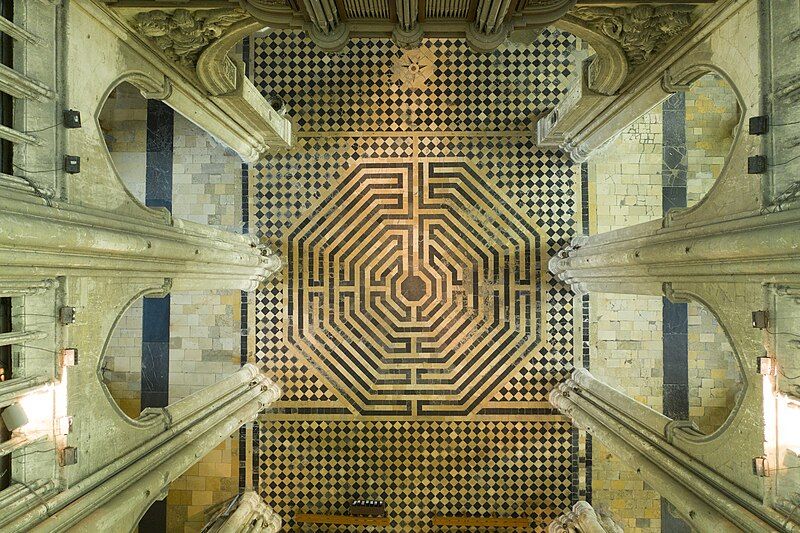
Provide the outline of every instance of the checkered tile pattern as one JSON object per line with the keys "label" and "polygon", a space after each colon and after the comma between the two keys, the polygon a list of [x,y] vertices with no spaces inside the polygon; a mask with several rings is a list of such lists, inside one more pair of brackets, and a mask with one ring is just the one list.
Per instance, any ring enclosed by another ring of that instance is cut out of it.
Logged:
{"label": "checkered tile pattern", "polygon": [[337,402],[337,396],[321,379],[318,373],[309,368],[304,361],[298,361],[296,357],[289,353],[284,341],[283,328],[283,280],[273,279],[260,287],[257,293],[257,319],[259,331],[256,340],[257,359],[261,364],[265,373],[283,386],[285,397],[302,402]]}
{"label": "checkered tile pattern", "polygon": [[389,157],[412,157],[414,140],[410,137],[363,138],[350,137],[341,138],[301,138],[291,151],[265,160],[254,166],[253,192],[256,212],[252,222],[258,235],[280,250],[284,233],[290,226],[307,213],[319,199],[330,192],[331,188],[340,177],[340,173],[362,158]]}
{"label": "checkered tile pattern", "polygon": [[[387,40],[352,40],[340,55],[321,53],[299,33],[277,31],[254,41],[253,80],[264,94],[275,93],[284,99],[300,134],[296,147],[251,167],[251,231],[278,250],[285,250],[290,229],[336,189],[336,183],[362,159],[466,158],[506,200],[505,207],[541,229],[542,247],[548,256],[568,242],[576,229],[575,168],[563,154],[537,149],[531,135],[507,132],[529,132],[535,116],[553,107],[564,92],[575,38],[550,29],[530,48],[509,47],[486,55],[474,55],[461,40],[425,40],[426,55],[434,57],[434,71],[419,84],[407,84],[395,75],[402,52]],[[431,531],[430,518],[438,514],[530,515],[534,531],[544,531],[546,524],[566,510],[579,488],[570,473],[586,451],[573,445],[571,425],[517,415],[518,422],[470,420],[459,417],[396,420],[360,417],[344,400],[322,371],[285,346],[286,320],[285,279],[277,279],[262,286],[251,301],[256,313],[256,359],[266,372],[284,384],[285,396],[257,427],[257,489],[284,518],[286,531],[306,531],[292,520],[295,512],[345,512],[347,502],[354,498],[385,499],[393,525],[387,531],[404,533]],[[542,279],[546,299],[541,302],[545,344],[527,355],[526,363],[496,390],[489,405],[498,412],[524,402],[544,402],[550,389],[572,369],[572,296],[545,275]],[[355,531],[314,526],[313,531]]]}
{"label": "checkered tile pattern", "polygon": [[394,75],[398,64],[404,61],[404,53],[390,39],[352,39],[342,52],[334,55],[319,50],[300,32],[276,31],[254,40],[254,83],[265,95],[274,93],[282,98],[301,132],[370,131],[498,131],[531,129],[534,117],[552,108],[566,89],[564,82],[569,74],[571,54],[575,45],[575,38],[554,29],[545,29],[533,45],[527,47],[507,46],[488,54],[475,54],[461,39],[427,39],[421,44],[427,55],[434,57],[432,73],[423,87],[410,87]]}
{"label": "checkered tile pattern", "polygon": [[[548,257],[568,243],[576,228],[574,191],[577,168],[561,153],[539,150],[530,137],[474,136],[436,136],[410,134],[398,137],[365,137],[307,138],[300,141],[296,149],[259,164],[253,172],[255,220],[253,224],[261,238],[281,250],[287,245],[284,239],[290,226],[308,215],[319,200],[332,193],[340,176],[362,158],[412,157],[415,152],[421,157],[465,157],[485,174],[491,185],[503,193],[513,211],[540,227],[543,239],[542,245]],[[565,287],[546,276],[544,281],[547,298],[543,304],[546,348],[529,355],[521,371],[511,376],[492,398],[493,408],[503,407],[496,402],[534,401],[545,402],[550,389],[571,371],[573,344],[572,297]],[[325,376],[310,363],[289,352],[285,342],[283,280],[278,280],[261,287],[256,308],[257,333],[257,358],[268,372],[284,383],[287,393],[281,403],[281,407],[296,407],[307,402],[336,401],[336,392],[326,385]]]}
{"label": "checkered tile pattern", "polygon": [[[506,422],[346,422],[324,421],[282,422],[261,422],[259,449],[259,490],[270,506],[283,517],[286,531],[306,531],[293,520],[295,512],[345,514],[349,500],[358,499],[379,499],[386,502],[391,525],[387,530],[396,533],[432,531],[432,516],[448,514],[495,516],[526,516],[531,518],[533,531],[544,531],[547,524],[566,509],[570,502],[570,425],[565,423]],[[314,526],[314,531],[356,531],[334,526]]]}

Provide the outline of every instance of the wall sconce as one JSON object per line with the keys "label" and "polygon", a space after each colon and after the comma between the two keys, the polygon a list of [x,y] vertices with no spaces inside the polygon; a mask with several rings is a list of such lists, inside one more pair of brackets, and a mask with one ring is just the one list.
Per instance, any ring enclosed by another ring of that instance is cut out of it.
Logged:
{"label": "wall sconce", "polygon": [[768,376],[776,374],[776,368],[774,360],[771,357],[765,356],[761,357],[756,357],[758,373],[764,376]]}
{"label": "wall sconce", "polygon": [[78,363],[78,350],[74,348],[67,348],[62,350],[62,366],[76,366]]}
{"label": "wall sconce", "polygon": [[753,328],[759,329],[763,329],[767,328],[768,324],[768,316],[766,311],[762,310],[752,311],[752,324]]}

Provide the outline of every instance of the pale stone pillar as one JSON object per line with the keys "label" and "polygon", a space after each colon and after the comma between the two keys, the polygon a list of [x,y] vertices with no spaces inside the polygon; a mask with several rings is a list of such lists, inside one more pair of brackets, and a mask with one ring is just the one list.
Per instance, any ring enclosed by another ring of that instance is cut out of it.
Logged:
{"label": "pale stone pillar", "polygon": [[685,226],[663,227],[664,222],[659,220],[573,241],[572,245],[550,261],[550,271],[562,280],[572,286],[576,293],[591,291],[608,291],[628,293],[650,293],[664,282],[701,281],[705,280],[731,282],[771,282],[776,283],[795,280],[800,276],[800,210],[795,209],[782,212],[750,213],[735,218],[723,217]]}
{"label": "pale stone pillar", "polygon": [[608,517],[601,518],[591,505],[585,501],[579,501],[573,506],[571,510],[555,520],[548,528],[548,533],[623,533],[623,530]]}
{"label": "pale stone pillar", "polygon": [[282,525],[281,518],[254,492],[246,492],[239,496],[234,509],[216,517],[207,525],[205,531],[209,533],[279,533]]}
{"label": "pale stone pillar", "polygon": [[[643,412],[642,406],[638,408],[633,405],[636,401],[619,393],[613,396],[602,390],[609,387],[597,381],[586,370],[578,370],[574,378],[566,381],[551,391],[550,402],[563,414],[569,417],[573,423],[601,441],[605,446],[641,476],[644,481],[672,503],[685,521],[698,531],[771,531],[786,521],[784,517],[686,453],[671,444],[668,438],[669,426],[663,428],[663,434],[657,431],[661,424],[639,419]],[[788,531],[797,531],[798,527],[791,523],[783,526]]]}
{"label": "pale stone pillar", "polygon": [[397,24],[392,34],[394,42],[400,47],[406,49],[412,49],[417,48],[421,45],[423,34],[423,30],[421,25],[418,21],[419,16],[418,9],[418,3],[414,0],[396,0],[396,4],[398,20]]}
{"label": "pale stone pillar", "polygon": [[257,285],[281,267],[280,259],[267,249],[259,246],[250,236],[230,233],[190,222],[175,220],[160,222],[154,219],[145,219],[102,211],[89,207],[63,203],[42,204],[36,196],[25,198],[6,196],[4,189],[0,189],[0,266],[5,276],[101,275],[128,279],[140,277],[163,277],[177,280],[172,286],[184,289],[231,289],[254,290]]}
{"label": "pale stone pillar", "polygon": [[583,368],[578,368],[573,371],[571,380],[582,389],[582,394],[593,396],[597,401],[607,405],[612,405],[616,410],[627,413],[630,418],[656,434],[664,435],[667,427],[672,420],[661,413],[626,395],[620,391],[598,380],[587,370]]}
{"label": "pale stone pillar", "polygon": [[48,385],[48,378],[40,376],[31,376],[33,377],[15,378],[6,381],[0,382],[0,408],[10,405],[16,402],[25,395],[31,394],[45,389]]}
{"label": "pale stone pillar", "polygon": [[243,424],[255,420],[259,412],[281,396],[280,388],[261,374],[255,366],[248,364],[229,378],[161,410],[152,410],[151,414],[160,415],[164,429],[142,445],[122,455],[93,473],[50,497],[40,499],[38,504],[27,509],[25,513],[10,521],[0,520],[0,527],[9,531],[59,531],[73,528],[77,531],[129,531],[154,500],[164,495],[169,483],[211,450]]}

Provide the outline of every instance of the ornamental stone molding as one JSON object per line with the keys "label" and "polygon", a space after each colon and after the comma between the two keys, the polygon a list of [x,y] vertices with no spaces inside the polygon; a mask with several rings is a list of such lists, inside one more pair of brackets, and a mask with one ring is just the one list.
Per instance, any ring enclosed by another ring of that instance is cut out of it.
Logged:
{"label": "ornamental stone molding", "polygon": [[479,0],[474,7],[469,0],[429,0],[423,4],[408,0],[367,0],[351,3],[339,3],[332,0],[308,0],[302,3],[289,0],[285,3],[277,0],[239,0],[239,6],[266,26],[280,28],[304,29],[312,40],[323,50],[333,52],[341,50],[351,37],[392,38],[398,46],[404,49],[419,48],[423,37],[465,37],[472,49],[480,53],[492,51],[505,43],[511,31],[541,29],[562,17],[575,5],[576,0],[524,0],[516,3],[509,0]]}
{"label": "ornamental stone molding", "polygon": [[605,512],[595,510],[592,505],[585,501],[579,501],[574,504],[571,510],[562,515],[552,522],[546,531],[549,533],[623,533],[623,529]]}
{"label": "ornamental stone molding", "polygon": [[435,70],[435,64],[436,58],[432,51],[428,48],[421,48],[414,50],[409,50],[395,59],[392,68],[393,76],[398,85],[406,89],[424,89]]}
{"label": "ornamental stone molding", "polygon": [[[127,33],[126,41],[136,45],[150,61],[160,63],[165,81],[145,81],[139,85],[146,97],[165,100],[170,106],[191,105],[192,111],[177,109],[238,152],[247,161],[256,161],[272,150],[291,146],[295,140],[292,122],[270,106],[259,91],[246,76],[244,62],[231,56],[230,50],[245,37],[263,28],[264,24],[239,7],[224,8],[180,8],[171,10],[121,11],[122,17],[106,19],[125,26],[121,30]],[[137,76],[143,80],[153,74]],[[187,94],[183,94],[188,87],[192,87]]]}
{"label": "ornamental stone molding", "polygon": [[175,9],[172,13],[160,10],[148,11],[137,14],[135,18],[135,26],[144,35],[152,39],[156,46],[171,59],[187,67],[194,67],[204,49],[223,35],[230,26],[249,17],[243,9],[223,9],[199,10]]}
{"label": "ornamental stone molding", "polygon": [[637,5],[633,7],[583,7],[571,10],[572,15],[585,23],[592,29],[619,43],[632,67],[645,63],[669,41],[688,28],[692,21],[691,16],[693,6],[678,5],[668,6]]}

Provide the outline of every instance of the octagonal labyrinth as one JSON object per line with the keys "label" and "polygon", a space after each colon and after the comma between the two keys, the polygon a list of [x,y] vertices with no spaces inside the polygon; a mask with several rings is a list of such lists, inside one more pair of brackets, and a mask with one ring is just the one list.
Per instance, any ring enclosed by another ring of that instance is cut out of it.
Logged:
{"label": "octagonal labyrinth", "polygon": [[539,349],[542,340],[543,264],[539,230],[529,221],[519,219],[505,196],[487,185],[480,171],[467,160],[427,159],[360,160],[350,165],[331,192],[290,229],[283,249],[289,271],[285,291],[285,338],[288,348],[317,368],[359,415],[370,417],[466,416],[478,410]]}

